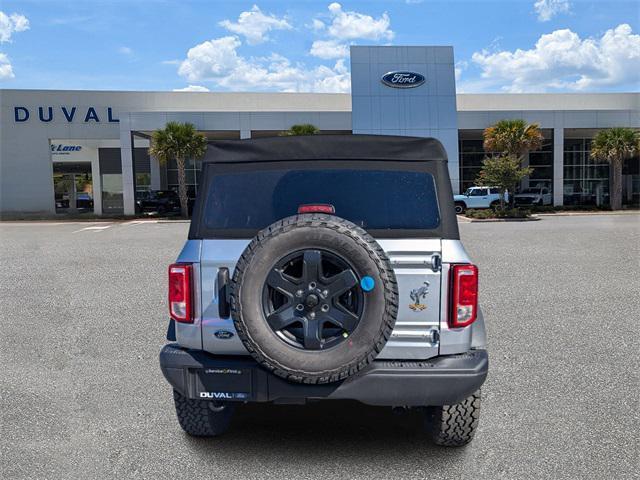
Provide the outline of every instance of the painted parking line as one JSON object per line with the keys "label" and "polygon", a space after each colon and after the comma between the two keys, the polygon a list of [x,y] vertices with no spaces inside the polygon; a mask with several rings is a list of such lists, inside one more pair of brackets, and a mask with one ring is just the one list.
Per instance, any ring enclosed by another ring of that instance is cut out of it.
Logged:
{"label": "painted parking line", "polygon": [[129,221],[122,224],[124,226],[135,226],[143,224],[157,224],[159,220],[132,220],[134,221]]}
{"label": "painted parking line", "polygon": [[73,234],[86,231],[93,231],[94,233],[106,230],[112,226],[110,223],[109,225],[99,226],[91,226],[80,229],[72,232]]}

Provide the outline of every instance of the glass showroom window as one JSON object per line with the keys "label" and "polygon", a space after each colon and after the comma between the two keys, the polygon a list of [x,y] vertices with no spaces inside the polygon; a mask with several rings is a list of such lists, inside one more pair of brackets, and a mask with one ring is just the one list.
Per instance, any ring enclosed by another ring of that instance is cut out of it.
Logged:
{"label": "glass showroom window", "polygon": [[576,139],[565,139],[564,144],[564,205],[609,205],[609,164],[590,159],[590,149],[591,139],[580,138]]}
{"label": "glass showroom window", "polygon": [[[195,199],[198,189],[198,185],[201,173],[202,164],[201,160],[192,160],[190,159],[186,161],[185,171],[187,190],[189,199]],[[178,174],[177,165],[175,160],[171,160],[167,162],[167,189],[178,191]]]}
{"label": "glass showroom window", "polygon": [[[461,138],[459,142],[460,162],[460,183],[461,191],[465,191],[468,188],[475,185],[475,181],[482,167],[482,163],[483,159],[491,154],[484,151],[483,147],[482,132],[476,134],[472,134],[465,132],[465,135],[472,135],[477,138]],[[547,187],[551,192],[553,184],[553,139],[552,132],[545,132],[545,137],[543,145],[540,150],[529,153],[529,164],[534,170],[529,179],[529,186],[533,187],[540,186]]]}
{"label": "glass showroom window", "polygon": [[148,192],[151,188],[151,166],[147,148],[135,148],[133,152],[135,164],[135,180],[136,192]]}
{"label": "glass showroom window", "polygon": [[487,154],[484,152],[482,139],[461,139],[459,143],[460,161],[460,191],[463,192],[468,188],[475,185],[475,180],[479,173],[482,167],[482,162]]}
{"label": "glass showroom window", "polygon": [[534,187],[543,186],[547,188],[552,192],[553,182],[553,139],[552,132],[550,136],[545,135],[542,147],[538,150],[529,153],[529,166],[534,169],[532,173],[529,177],[529,186]]}

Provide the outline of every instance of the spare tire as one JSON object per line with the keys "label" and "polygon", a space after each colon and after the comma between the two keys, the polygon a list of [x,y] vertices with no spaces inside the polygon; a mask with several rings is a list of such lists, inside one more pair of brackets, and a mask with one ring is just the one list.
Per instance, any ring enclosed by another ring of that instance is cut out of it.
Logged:
{"label": "spare tire", "polygon": [[328,383],[347,378],[371,363],[384,346],[394,328],[398,305],[397,282],[389,261],[383,250],[369,234],[351,222],[332,215],[314,213],[292,216],[276,222],[258,233],[244,251],[235,269],[230,290],[231,314],[239,337],[255,360],[278,376],[300,383]]}

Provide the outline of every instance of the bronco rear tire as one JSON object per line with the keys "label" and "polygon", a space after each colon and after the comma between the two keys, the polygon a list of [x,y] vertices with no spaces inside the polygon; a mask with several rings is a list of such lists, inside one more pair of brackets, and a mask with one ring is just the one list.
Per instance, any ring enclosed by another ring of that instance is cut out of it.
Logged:
{"label": "bronco rear tire", "polygon": [[205,400],[189,399],[174,389],[173,394],[177,417],[180,425],[185,432],[190,435],[200,437],[209,437],[221,435],[228,430],[235,409],[234,405],[227,403],[219,403]]}
{"label": "bronco rear tire", "polygon": [[395,324],[398,304],[397,282],[389,261],[384,252],[374,239],[361,228],[350,222],[332,215],[314,213],[292,216],[276,222],[258,233],[244,251],[235,269],[230,291],[231,314],[239,337],[256,361],[280,377],[300,383],[328,383],[347,378],[371,363],[387,342]]}
{"label": "bronco rear tire", "polygon": [[451,447],[459,447],[468,444],[473,438],[479,422],[481,395],[481,391],[479,390],[458,404],[451,405],[427,407],[426,412],[426,428],[432,442],[437,445]]}

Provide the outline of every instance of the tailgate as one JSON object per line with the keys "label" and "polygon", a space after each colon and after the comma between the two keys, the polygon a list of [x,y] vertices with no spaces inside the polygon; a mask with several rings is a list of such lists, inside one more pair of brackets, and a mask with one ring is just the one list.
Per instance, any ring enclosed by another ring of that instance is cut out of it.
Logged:
{"label": "tailgate", "polygon": [[378,358],[391,359],[426,359],[438,355],[440,320],[441,264],[441,239],[415,239],[391,240],[378,240],[389,258],[397,278],[399,295],[398,314],[395,327],[389,340]]}

